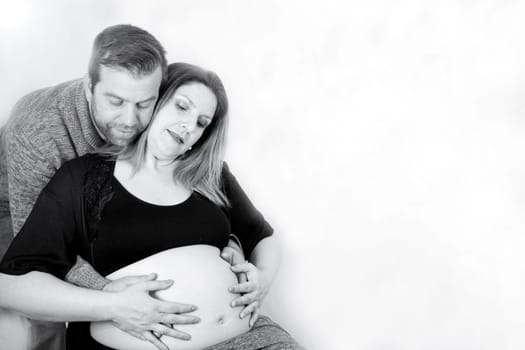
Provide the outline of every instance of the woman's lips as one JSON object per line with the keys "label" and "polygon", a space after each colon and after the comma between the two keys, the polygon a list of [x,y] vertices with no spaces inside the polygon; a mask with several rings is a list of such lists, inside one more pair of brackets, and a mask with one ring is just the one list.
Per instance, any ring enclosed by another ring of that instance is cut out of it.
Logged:
{"label": "woman's lips", "polygon": [[168,129],[167,130],[168,132],[173,139],[177,142],[181,144],[183,144],[185,143],[184,138],[183,138],[178,134]]}

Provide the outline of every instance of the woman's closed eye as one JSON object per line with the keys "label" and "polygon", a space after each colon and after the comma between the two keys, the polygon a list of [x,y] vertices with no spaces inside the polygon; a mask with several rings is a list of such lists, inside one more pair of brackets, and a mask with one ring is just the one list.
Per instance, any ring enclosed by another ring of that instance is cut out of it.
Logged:
{"label": "woman's closed eye", "polygon": [[198,126],[202,128],[207,128],[205,127],[209,126],[210,122],[207,118],[199,118],[198,122],[197,123]]}
{"label": "woman's closed eye", "polygon": [[179,102],[177,104],[176,102],[176,107],[181,110],[184,111],[188,110],[188,106],[185,103]]}

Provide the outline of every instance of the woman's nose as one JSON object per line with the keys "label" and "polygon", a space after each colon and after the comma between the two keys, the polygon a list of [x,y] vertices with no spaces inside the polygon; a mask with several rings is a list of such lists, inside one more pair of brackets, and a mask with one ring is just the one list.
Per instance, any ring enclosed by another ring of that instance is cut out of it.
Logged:
{"label": "woman's nose", "polygon": [[186,131],[191,132],[193,131],[196,126],[197,122],[197,117],[195,116],[188,116],[181,121],[181,125]]}
{"label": "woman's nose", "polygon": [[191,134],[194,128],[194,127],[190,126],[192,125],[188,123],[182,123],[181,126],[184,133],[187,134],[185,133]]}

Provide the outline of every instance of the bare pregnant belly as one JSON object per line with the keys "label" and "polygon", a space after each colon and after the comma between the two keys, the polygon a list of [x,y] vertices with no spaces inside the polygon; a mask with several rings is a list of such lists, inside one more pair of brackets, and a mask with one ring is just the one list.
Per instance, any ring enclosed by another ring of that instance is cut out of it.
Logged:
{"label": "bare pregnant belly", "polygon": [[[177,325],[176,328],[191,335],[191,340],[187,341],[165,336],[160,339],[172,350],[189,350],[200,349],[234,337],[249,330],[248,322],[249,318],[239,319],[240,307],[231,308],[230,303],[238,295],[228,292],[228,287],[237,283],[237,278],[230,268],[229,264],[221,258],[219,248],[207,245],[193,245],[166,250],[127,266],[107,276],[112,279],[133,275],[141,275],[156,272],[159,280],[170,279],[174,280],[173,286],[166,290],[154,293],[159,299],[196,305],[198,309],[193,314],[201,318],[201,323],[190,325]],[[94,339],[107,346],[117,349],[139,350],[156,349],[151,343],[140,340],[122,331],[108,322],[92,322],[91,327],[91,334]]]}

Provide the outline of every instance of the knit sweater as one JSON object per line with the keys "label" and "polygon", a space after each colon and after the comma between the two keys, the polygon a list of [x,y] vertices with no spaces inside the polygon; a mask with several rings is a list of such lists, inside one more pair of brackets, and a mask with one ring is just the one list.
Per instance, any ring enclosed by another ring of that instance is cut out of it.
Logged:
{"label": "knit sweater", "polygon": [[[23,97],[15,106],[7,123],[0,134],[1,145],[0,150],[0,219],[10,214],[12,220],[13,232],[2,232],[2,235],[12,235],[18,233],[29,214],[39,194],[59,167],[66,161],[83,155],[103,144],[92,123],[81,78],[54,86],[38,90]],[[7,247],[3,246],[0,250],[1,257]]]}
{"label": "knit sweater", "polygon": [[[25,96],[15,105],[6,124],[0,131],[0,257],[3,256],[14,235],[19,232],[30,213],[40,193],[60,166],[67,161],[81,156],[103,144],[92,123],[81,78],[54,86],[35,91]],[[65,329],[63,324],[31,321],[31,350],[63,350]],[[72,274],[72,280],[80,280],[82,285],[100,288],[100,283],[91,283],[96,273],[92,271],[87,274],[77,273]],[[78,264],[76,271],[81,272],[86,265]],[[12,228],[8,221],[12,222]]]}

